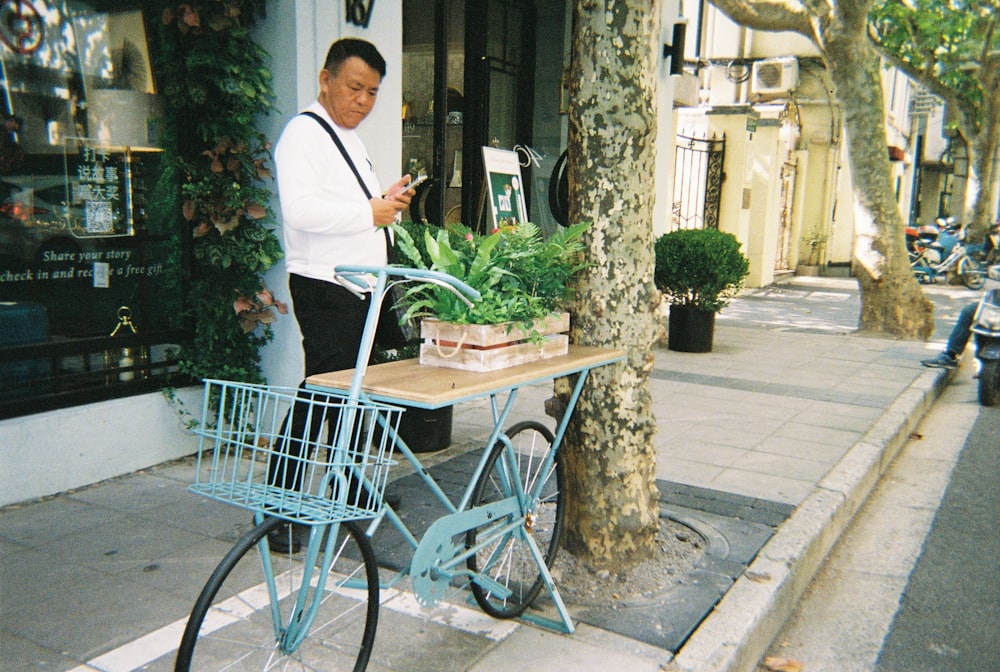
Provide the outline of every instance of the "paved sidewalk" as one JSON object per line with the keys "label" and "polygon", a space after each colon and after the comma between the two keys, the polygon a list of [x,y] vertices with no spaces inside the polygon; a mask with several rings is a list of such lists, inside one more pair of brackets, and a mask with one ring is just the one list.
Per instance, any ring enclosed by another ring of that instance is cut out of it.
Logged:
{"label": "paved sidewalk", "polygon": [[[815,285],[797,283],[750,293],[725,310],[717,323],[714,352],[701,355],[658,350],[650,382],[659,429],[655,439],[658,479],[684,490],[783,505],[792,512],[677,653],[583,622],[571,637],[517,622],[495,621],[460,602],[422,611],[404,590],[386,593],[371,670],[506,672],[530,668],[560,670],[752,670],[854,512],[946,382],[947,372],[922,368],[918,361],[939,346],[845,335],[857,313],[854,282],[836,281]],[[186,493],[193,471],[191,460],[182,460],[40,501],[0,508],[0,670],[167,670],[185,618],[204,580],[248,523],[245,512]],[[452,447],[427,462],[439,463],[485,435],[486,404],[463,404],[455,415]],[[520,397],[517,414],[538,419],[549,389],[532,389]]]}

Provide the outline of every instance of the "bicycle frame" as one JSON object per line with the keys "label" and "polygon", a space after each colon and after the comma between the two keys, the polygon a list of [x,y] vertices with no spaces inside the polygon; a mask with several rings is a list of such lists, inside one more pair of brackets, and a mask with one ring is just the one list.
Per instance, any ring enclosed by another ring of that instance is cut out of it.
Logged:
{"label": "bicycle frame", "polygon": [[[303,575],[300,582],[302,586],[311,584],[313,572],[317,573],[317,578],[310,597],[306,597],[308,593],[304,590],[299,592],[294,608],[289,611],[288,623],[283,623],[279,608],[280,597],[277,585],[278,579],[273,570],[269,553],[261,553],[267,585],[271,617],[275,638],[281,650],[286,653],[294,652],[308,635],[318,613],[324,593],[326,582],[333,559],[340,523],[336,522],[325,525],[312,526],[303,567]],[[264,519],[263,514],[257,513],[254,518],[259,525]],[[317,571],[317,560],[322,549],[323,560]],[[326,542],[321,550],[319,542],[325,536]]]}
{"label": "bicycle frame", "polygon": [[[449,513],[435,522],[419,541],[395,511],[386,504],[366,531],[371,537],[386,518],[415,550],[411,564],[384,583],[382,587],[391,587],[408,575],[417,577],[432,563],[435,572],[450,579],[462,575],[505,598],[509,591],[484,573],[474,573],[459,566],[478,551],[507,534],[516,533],[528,544],[559,614],[559,622],[532,613],[522,617],[543,626],[568,633],[575,631],[568,612],[558,592],[552,589],[554,583],[544,560],[544,555],[531,535],[525,532],[523,522],[525,518],[539,501],[544,482],[540,479],[530,491],[525,491],[519,479],[513,478],[503,486],[512,493],[507,500],[493,504],[491,508],[478,513],[475,507],[469,507],[476,483],[482,475],[490,453],[489,448],[499,441],[504,445],[504,456],[508,473],[516,473],[514,449],[503,430],[516,400],[518,388],[510,389],[502,409],[497,404],[498,393],[491,394],[490,398],[494,427],[486,442],[486,447],[457,505],[452,501],[401,438],[395,436],[397,448],[413,466],[417,475]],[[495,528],[473,548],[463,549],[444,562],[433,549],[439,546],[438,540],[461,534],[511,512],[519,516],[511,526]],[[550,450],[539,469],[542,474],[551,470],[571,415],[567,411],[558,423]],[[413,589],[419,603],[430,606],[438,601],[432,588],[414,578]],[[566,407],[571,410],[580,396],[587,377],[588,370],[581,370]],[[373,400],[369,395],[361,392],[362,399]]]}
{"label": "bicycle frame", "polygon": [[[333,565],[341,521],[312,523],[301,577],[291,579],[301,587],[286,619],[281,618],[280,601],[284,596],[279,588],[279,578],[275,574],[266,536],[260,543],[265,551],[260,554],[274,637],[279,651],[288,654],[293,654],[309,635],[323,601],[328,576]],[[340,279],[353,283],[358,289],[357,293],[371,289],[371,299],[351,385],[349,391],[326,391],[327,396],[345,398],[348,402],[339,421],[340,426],[355,428],[356,404],[367,396],[360,391],[377,328],[381,304],[389,289],[388,276],[393,273],[407,280],[417,280],[445,285],[472,299],[480,298],[477,291],[447,274],[419,269],[364,269],[349,271]],[[363,470],[339,460],[345,473],[328,472],[320,488],[332,487],[333,480],[346,485],[348,470],[362,487],[371,488],[372,484]],[[395,426],[387,422],[381,412],[373,407],[368,412],[376,414],[376,421],[388,435],[388,441],[400,441]],[[334,452],[343,454],[352,440],[351,431],[338,431],[335,443],[330,447]],[[392,519],[412,543],[416,541],[393,511]],[[258,509],[254,514],[255,525],[263,524],[267,516]],[[411,451],[405,447],[404,452],[411,461],[415,461]],[[388,507],[382,505],[380,519],[387,514]],[[208,399],[206,395],[203,417],[207,417]],[[334,488],[340,497],[348,488]],[[447,500],[437,486],[439,498]]]}

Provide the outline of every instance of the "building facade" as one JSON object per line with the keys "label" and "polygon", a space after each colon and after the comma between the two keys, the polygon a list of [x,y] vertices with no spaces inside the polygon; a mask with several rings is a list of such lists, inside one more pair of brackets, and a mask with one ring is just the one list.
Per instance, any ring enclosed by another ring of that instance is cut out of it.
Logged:
{"label": "building facade", "polygon": [[[690,138],[725,139],[725,150],[718,227],[736,235],[743,243],[752,266],[747,286],[764,286],[790,273],[849,275],[854,241],[853,189],[846,150],[844,121],[828,73],[814,44],[798,34],[753,31],[735,24],[704,0],[683,1],[680,8],[689,25],[685,58],[686,76],[691,79],[675,115],[679,148]],[[915,225],[931,223],[938,217],[960,215],[962,180],[947,157],[942,106],[896,69],[886,68],[882,72],[887,142],[897,202],[904,222]],[[674,213],[684,213],[686,193],[674,190]],[[672,226],[685,226],[685,219],[675,216]]]}
{"label": "building facade", "polygon": [[[155,20],[147,2],[35,0],[4,5],[0,34],[5,109],[0,137],[0,390],[0,505],[62,491],[192,453],[198,444],[186,424],[200,413],[200,388],[190,387],[163,394],[164,377],[177,365],[170,346],[186,336],[166,324],[156,310],[173,259],[150,232],[162,232],[143,210],[144,192],[161,159],[155,125],[159,101],[145,33]],[[559,189],[568,128],[566,90],[571,34],[571,0],[381,0],[270,0],[253,36],[270,55],[277,110],[259,121],[264,136],[276,141],[285,121],[316,98],[320,64],[332,40],[357,36],[374,42],[389,64],[375,110],[360,128],[381,181],[387,185],[406,172],[426,172],[433,178],[414,200],[410,218],[485,227],[482,146],[515,151],[524,178],[530,219],[549,232],[563,221],[566,195]],[[853,197],[841,113],[819,53],[801,36],[755,32],[735,25],[704,0],[668,0],[662,3],[654,235],[682,227],[712,226],[737,235],[752,265],[748,286],[765,286],[792,272],[850,275],[854,232]],[[883,71],[888,148],[903,221],[915,225],[962,213],[964,185],[962,151],[944,129],[945,109],[898,72]],[[292,315],[273,323],[274,340],[262,351],[263,371],[272,384],[295,385],[302,378],[300,335]],[[280,300],[288,297],[286,271],[279,262],[264,280]],[[45,383],[45,371],[55,371],[61,383]]]}
{"label": "building facade", "polygon": [[[201,414],[200,387],[163,392],[166,376],[176,365],[171,346],[186,337],[158,318],[157,304],[176,259],[154,242],[168,237],[143,209],[143,178],[158,173],[161,158],[156,136],[158,95],[146,34],[160,17],[150,15],[152,3],[72,0],[36,0],[0,7],[6,133],[0,140],[0,336],[0,505],[52,494],[193,453],[198,445],[187,423]],[[565,79],[569,58],[571,2],[514,0],[359,0],[268,0],[265,18],[253,28],[256,41],[270,54],[276,112],[260,119],[261,132],[275,141],[286,121],[316,98],[321,63],[331,42],[349,35],[374,42],[389,64],[375,109],[360,129],[380,180],[387,185],[409,170],[425,171],[434,178],[429,189],[421,190],[410,215],[433,222],[461,221],[474,227],[482,222],[483,145],[515,151],[521,162],[531,219],[550,231],[559,222],[558,169],[567,134]],[[670,48],[665,48],[659,64],[656,232],[669,228],[673,162],[673,90],[680,77],[670,75]],[[273,324],[274,339],[262,352],[264,374],[273,385],[296,385],[302,377],[300,334],[290,314]],[[671,46],[680,14],[678,2],[669,0],[661,8],[662,42]],[[278,298],[288,300],[286,270],[278,263],[264,280]]]}

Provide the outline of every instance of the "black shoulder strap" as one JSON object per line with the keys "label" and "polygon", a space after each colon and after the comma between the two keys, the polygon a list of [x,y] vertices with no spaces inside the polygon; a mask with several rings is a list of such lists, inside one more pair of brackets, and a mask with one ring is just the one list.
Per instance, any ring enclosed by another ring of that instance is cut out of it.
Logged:
{"label": "black shoulder strap", "polygon": [[[372,195],[339,137],[329,123],[317,114],[311,111],[304,111],[301,114],[312,118],[318,122],[330,136],[342,154],[346,162],[351,169],[367,198],[371,201]],[[382,227],[385,238],[387,255],[387,259],[390,264],[394,263],[395,259],[395,251],[389,231],[389,227]]]}
{"label": "black shoulder strap", "polygon": [[305,111],[300,114],[315,119],[326,131],[330,136],[336,145],[354,174],[359,184],[369,200],[373,197],[339,137],[329,123],[317,114],[311,111]]}

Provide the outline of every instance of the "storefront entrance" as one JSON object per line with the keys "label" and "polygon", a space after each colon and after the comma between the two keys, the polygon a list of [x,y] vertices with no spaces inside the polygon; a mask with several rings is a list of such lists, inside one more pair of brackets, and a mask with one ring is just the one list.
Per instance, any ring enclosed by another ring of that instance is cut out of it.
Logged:
{"label": "storefront entrance", "polygon": [[548,203],[548,183],[553,168],[565,145],[566,125],[562,91],[564,64],[568,62],[568,7],[563,0],[538,4],[529,0],[435,0],[432,12],[425,1],[405,0],[403,20],[403,172],[430,174],[433,179],[420,191],[411,212],[412,219],[438,224],[460,222],[482,231],[487,223],[482,147],[489,146],[518,151],[532,220],[545,228],[555,224]]}

